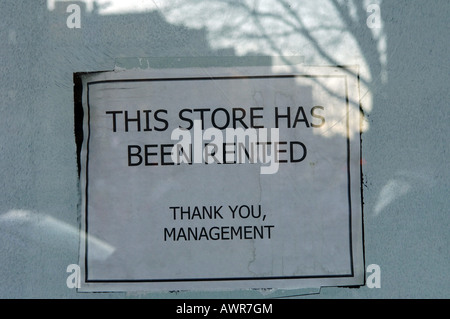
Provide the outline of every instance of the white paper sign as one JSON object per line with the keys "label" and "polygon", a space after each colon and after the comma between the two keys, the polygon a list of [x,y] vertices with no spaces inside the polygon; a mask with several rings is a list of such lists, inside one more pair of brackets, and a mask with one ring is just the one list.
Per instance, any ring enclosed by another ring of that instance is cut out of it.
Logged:
{"label": "white paper sign", "polygon": [[331,67],[259,68],[231,68],[130,70],[84,74],[82,80],[83,137],[80,180],[82,200],[81,221],[80,265],[82,270],[81,291],[178,290],[269,288],[287,289],[326,286],[364,285],[361,193],[360,114],[357,69]]}

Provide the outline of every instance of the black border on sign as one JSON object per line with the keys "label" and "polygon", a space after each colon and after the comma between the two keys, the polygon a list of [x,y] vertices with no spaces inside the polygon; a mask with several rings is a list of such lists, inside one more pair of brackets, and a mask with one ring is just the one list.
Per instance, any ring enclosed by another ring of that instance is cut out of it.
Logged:
{"label": "black border on sign", "polygon": [[[92,81],[86,83],[87,90],[86,94],[87,100],[87,123],[88,129],[86,143],[86,166],[85,205],[85,254],[84,258],[85,266],[85,283],[145,283],[168,282],[219,281],[274,280],[297,279],[332,278],[348,278],[354,276],[353,243],[352,245],[352,216],[351,193],[350,158],[349,118],[350,109],[349,107],[348,86],[347,75],[299,75],[291,74],[289,75],[266,75],[244,76],[191,77],[169,78],[126,79]],[[349,216],[349,251],[351,270],[350,274],[316,275],[290,276],[249,277],[227,277],[207,278],[149,279],[88,279],[88,187],[89,155],[90,127],[90,113],[89,90],[91,85],[106,83],[123,82],[159,82],[182,81],[228,80],[234,80],[278,78],[298,78],[296,77],[311,78],[317,78],[321,77],[330,78],[344,78],[345,82],[346,116],[346,129],[347,135],[346,139],[347,149],[347,170],[348,194]]]}

